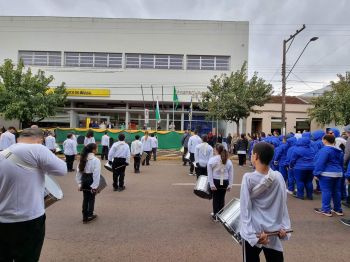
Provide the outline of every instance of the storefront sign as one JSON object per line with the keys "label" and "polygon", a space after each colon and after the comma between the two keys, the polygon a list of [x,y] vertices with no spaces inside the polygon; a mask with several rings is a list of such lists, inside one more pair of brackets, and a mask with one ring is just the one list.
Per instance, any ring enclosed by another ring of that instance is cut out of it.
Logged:
{"label": "storefront sign", "polygon": [[78,96],[97,97],[109,97],[110,95],[110,90],[108,89],[91,89],[73,88],[66,88],[69,97],[70,96]]}

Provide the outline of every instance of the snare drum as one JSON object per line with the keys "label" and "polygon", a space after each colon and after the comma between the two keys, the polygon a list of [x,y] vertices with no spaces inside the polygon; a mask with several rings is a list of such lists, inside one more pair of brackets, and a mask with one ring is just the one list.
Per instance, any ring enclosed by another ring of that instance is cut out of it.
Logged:
{"label": "snare drum", "polygon": [[202,176],[199,176],[196,182],[196,184],[194,188],[194,194],[200,197],[201,198],[208,199],[212,199],[212,193],[209,185],[208,178],[209,177],[205,176],[201,175]]}
{"label": "snare drum", "polygon": [[145,161],[145,160],[148,155],[146,152],[143,152],[141,158],[141,163]]}
{"label": "snare drum", "polygon": [[55,144],[55,153],[60,153],[62,151],[58,144],[56,142]]}
{"label": "snare drum", "polygon": [[47,175],[45,175],[45,193],[44,197],[45,207],[46,208],[53,204],[59,200],[61,200],[63,197],[63,193],[59,185],[51,176]]}
{"label": "snare drum", "polygon": [[101,174],[100,176],[100,180],[98,188],[96,189],[96,193],[100,193],[103,189],[107,187],[107,184],[105,179]]}
{"label": "snare drum", "polygon": [[222,210],[221,209],[217,215],[217,217],[222,224],[223,224],[226,229],[232,236],[235,241],[240,244],[242,243],[242,239],[240,235],[240,200],[235,198],[233,198]]}
{"label": "snare drum", "polygon": [[112,166],[109,165],[109,162],[106,162],[104,166],[108,171],[113,172]]}
{"label": "snare drum", "polygon": [[189,161],[190,161],[190,153],[188,152],[185,156],[184,158]]}

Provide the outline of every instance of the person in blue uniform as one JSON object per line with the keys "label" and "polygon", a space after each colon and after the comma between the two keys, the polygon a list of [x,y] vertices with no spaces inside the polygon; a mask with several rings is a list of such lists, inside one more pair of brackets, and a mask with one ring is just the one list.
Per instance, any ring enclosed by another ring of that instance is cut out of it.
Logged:
{"label": "person in blue uniform", "polygon": [[[317,155],[317,154],[324,145],[322,139],[323,137],[326,133],[322,130],[317,130],[313,132],[312,133],[312,137],[313,141],[311,142],[311,146],[312,146],[315,152],[315,155]],[[319,185],[319,180],[316,180],[316,188],[314,191],[314,193],[318,194],[321,193],[320,184]]]}
{"label": "person in blue uniform", "polygon": [[290,163],[291,157],[295,148],[296,148],[297,139],[294,135],[294,137],[288,138],[287,141],[288,147],[286,159],[286,163],[288,170],[288,178],[287,189],[287,193],[293,195],[294,193],[296,180],[295,182],[294,169],[295,168],[290,167]]}

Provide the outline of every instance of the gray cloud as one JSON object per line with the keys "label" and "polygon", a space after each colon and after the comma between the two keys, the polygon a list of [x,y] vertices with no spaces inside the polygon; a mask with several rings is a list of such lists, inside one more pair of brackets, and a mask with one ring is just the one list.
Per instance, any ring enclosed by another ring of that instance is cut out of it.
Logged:
{"label": "gray cloud", "polygon": [[310,91],[321,87],[330,81],[336,79],[336,73],[343,73],[350,68],[350,18],[346,10],[350,10],[350,1],[344,0],[333,1],[325,0],[268,0],[147,0],[35,0],[30,1],[16,0],[9,1],[0,0],[0,15],[66,16],[111,17],[187,19],[232,20],[248,20],[251,24],[250,30],[249,67],[250,74],[256,71],[263,77],[274,85],[277,93],[280,87],[280,70],[282,47],[282,41],[305,23],[307,27],[296,39],[288,54],[287,63],[291,66],[309,39],[314,36],[320,36],[319,40],[310,44],[291,76],[288,83],[289,93],[298,94],[304,91]]}

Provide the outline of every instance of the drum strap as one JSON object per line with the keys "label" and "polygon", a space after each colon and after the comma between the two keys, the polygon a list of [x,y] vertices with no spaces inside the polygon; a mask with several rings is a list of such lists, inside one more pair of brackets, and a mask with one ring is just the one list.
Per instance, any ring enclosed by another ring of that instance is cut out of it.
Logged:
{"label": "drum strap", "polygon": [[258,196],[262,193],[266,191],[272,184],[276,177],[276,174],[270,169],[268,173],[262,180],[262,181],[253,188],[251,194],[251,198],[254,198]]}
{"label": "drum strap", "polygon": [[11,161],[19,166],[24,167],[22,168],[37,169],[37,168],[32,166],[32,165],[28,163],[23,161],[10,151],[11,150],[6,149],[0,152],[1,156],[2,155],[7,159]]}

